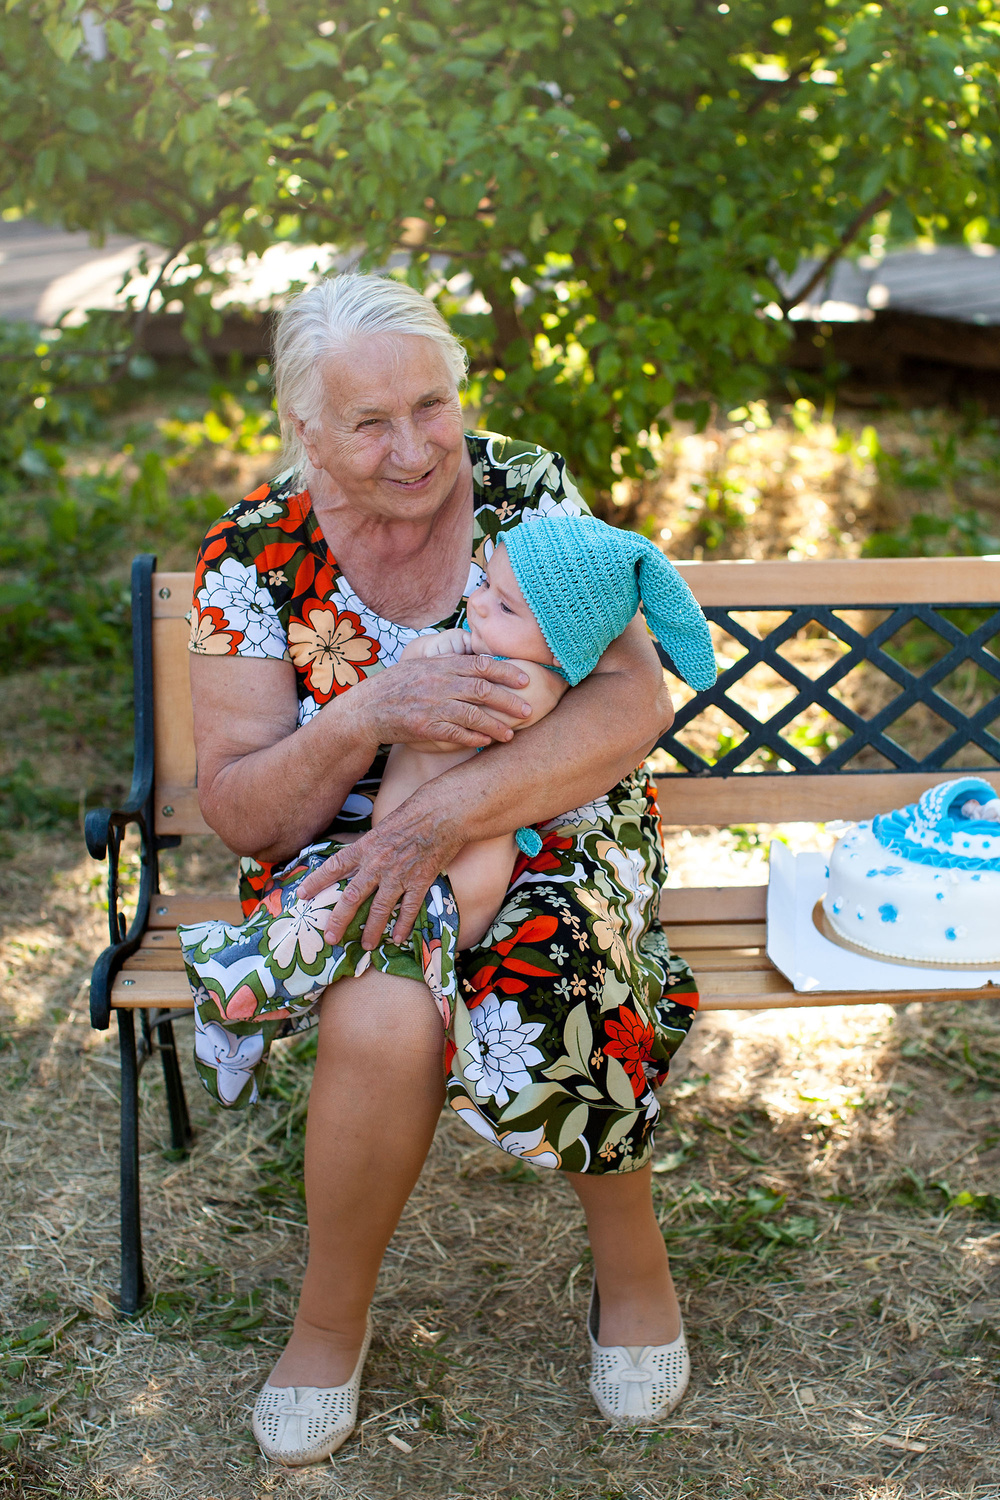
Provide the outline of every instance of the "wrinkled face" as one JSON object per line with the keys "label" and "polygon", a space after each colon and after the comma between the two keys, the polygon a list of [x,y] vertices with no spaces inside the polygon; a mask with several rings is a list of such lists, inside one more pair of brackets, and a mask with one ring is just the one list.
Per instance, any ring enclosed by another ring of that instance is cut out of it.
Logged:
{"label": "wrinkled face", "polygon": [[501,544],[496,547],[485,570],[487,580],[469,596],[467,611],[472,646],[475,652],[552,665],[555,659],[534,616],[525,601],[508,558],[506,547]]}
{"label": "wrinkled face", "polygon": [[376,519],[421,521],[432,517],[454,488],[466,452],[458,391],[441,351],[430,339],[416,335],[383,334],[352,342],[343,353],[328,362],[322,376],[327,402],[320,418],[307,426],[295,421],[312,465],[328,474],[335,490],[352,509]]}

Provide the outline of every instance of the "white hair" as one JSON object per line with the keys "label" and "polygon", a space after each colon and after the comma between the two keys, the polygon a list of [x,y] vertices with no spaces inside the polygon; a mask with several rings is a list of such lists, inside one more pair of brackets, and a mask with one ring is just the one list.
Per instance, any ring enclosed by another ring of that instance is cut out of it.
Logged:
{"label": "white hair", "polygon": [[292,298],[278,317],[274,337],[273,372],[282,440],[281,469],[301,467],[306,457],[304,443],[294,425],[293,416],[308,427],[321,417],[326,399],[322,372],[327,361],[343,353],[347,345],[356,338],[382,333],[417,335],[432,340],[441,352],[457,388],[465,382],[468,362],[466,351],[432,301],[407,284],[379,274],[344,272],[327,278]]}

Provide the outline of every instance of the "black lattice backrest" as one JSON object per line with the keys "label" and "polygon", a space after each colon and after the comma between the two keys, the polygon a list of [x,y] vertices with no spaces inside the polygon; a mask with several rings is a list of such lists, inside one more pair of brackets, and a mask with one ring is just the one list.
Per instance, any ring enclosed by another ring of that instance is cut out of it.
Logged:
{"label": "black lattice backrest", "polygon": [[1000,559],[921,559],[900,561],[680,564],[712,625],[720,661],[719,682],[706,693],[679,692],[675,722],[654,753],[664,818],[677,823],[726,823],[867,816],[911,800],[922,790],[949,775],[1000,772]]}

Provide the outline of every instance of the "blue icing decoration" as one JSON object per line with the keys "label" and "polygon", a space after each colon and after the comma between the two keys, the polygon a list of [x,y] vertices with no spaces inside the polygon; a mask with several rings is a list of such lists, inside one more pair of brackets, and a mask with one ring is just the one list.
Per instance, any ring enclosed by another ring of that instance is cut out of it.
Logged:
{"label": "blue icing decoration", "polygon": [[957,933],[953,927],[948,927],[945,932],[946,939],[953,942],[957,937]]}
{"label": "blue icing decoration", "polygon": [[[976,800],[982,805],[996,796],[993,788],[987,782],[973,776],[939,784],[923,794],[918,803],[875,818],[872,823],[873,833],[882,847],[917,864],[971,871],[1000,871],[1000,857],[981,857],[959,854],[953,845],[953,835],[989,830],[994,837],[999,829],[996,823],[976,820],[979,826],[973,828],[960,810],[967,800]],[[963,849],[973,847],[967,839],[961,839]],[[983,840],[982,849],[993,848],[988,840]]]}
{"label": "blue icing decoration", "polygon": [[832,910],[834,914],[838,914],[842,907],[842,903],[839,899],[835,899],[832,904]]}
{"label": "blue icing decoration", "polygon": [[879,871],[873,867],[866,872],[866,878],[872,878],[878,875]]}
{"label": "blue icing decoration", "polygon": [[936,900],[940,901],[944,900],[944,893],[939,891],[936,895]]}
{"label": "blue icing decoration", "polygon": [[896,921],[898,914],[897,908],[891,904],[885,904],[879,907],[879,913],[884,923],[893,923]]}

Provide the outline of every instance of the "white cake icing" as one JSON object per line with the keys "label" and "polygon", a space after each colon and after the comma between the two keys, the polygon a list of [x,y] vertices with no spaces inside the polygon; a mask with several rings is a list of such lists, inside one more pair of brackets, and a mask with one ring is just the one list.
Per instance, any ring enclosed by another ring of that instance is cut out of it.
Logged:
{"label": "white cake icing", "polygon": [[953,964],[984,965],[1000,962],[1000,801],[990,784],[977,778],[964,778],[940,784],[923,794],[918,803],[858,825],[839,839],[831,854],[823,911],[836,932],[856,945],[881,956]]}

